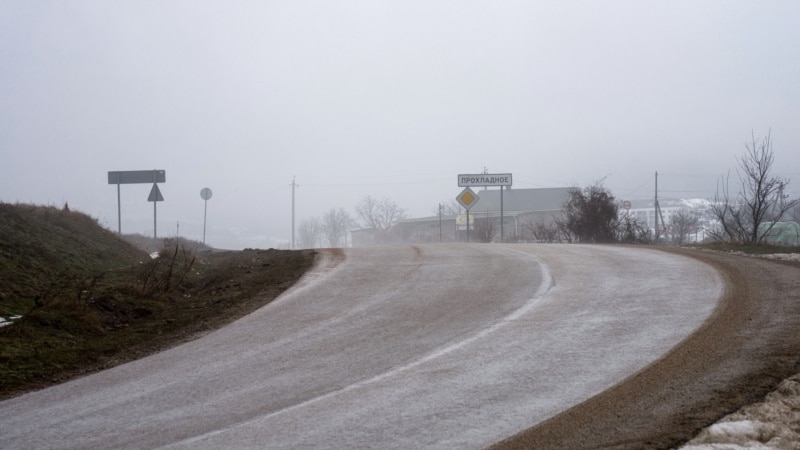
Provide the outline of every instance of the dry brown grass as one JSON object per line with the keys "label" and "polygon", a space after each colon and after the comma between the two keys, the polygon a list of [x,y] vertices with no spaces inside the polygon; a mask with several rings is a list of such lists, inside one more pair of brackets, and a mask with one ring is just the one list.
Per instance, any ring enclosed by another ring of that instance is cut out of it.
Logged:
{"label": "dry brown grass", "polygon": [[98,226],[96,222],[83,214],[55,208],[0,204],[0,311],[0,317],[23,316],[11,325],[0,328],[0,399],[44,387],[141,357],[207,333],[266,304],[288,288],[305,273],[314,260],[314,251],[247,250],[238,252],[194,252],[173,241],[168,241],[156,260]]}

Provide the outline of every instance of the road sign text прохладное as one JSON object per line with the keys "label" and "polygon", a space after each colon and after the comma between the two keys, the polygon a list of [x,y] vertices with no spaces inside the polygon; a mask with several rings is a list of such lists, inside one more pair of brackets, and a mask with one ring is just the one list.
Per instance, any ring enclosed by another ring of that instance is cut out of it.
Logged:
{"label": "road sign text \u043f\u0440\u043e\u0445\u043b\u0430\u0434\u043d\u043e\u0435", "polygon": [[508,173],[503,174],[458,174],[458,187],[479,187],[483,186],[487,187],[492,186],[512,186],[512,174]]}

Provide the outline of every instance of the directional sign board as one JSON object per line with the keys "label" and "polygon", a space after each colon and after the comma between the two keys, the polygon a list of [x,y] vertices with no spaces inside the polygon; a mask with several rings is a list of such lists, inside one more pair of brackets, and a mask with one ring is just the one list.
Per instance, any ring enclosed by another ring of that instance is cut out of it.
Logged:
{"label": "directional sign board", "polygon": [[121,203],[120,184],[131,184],[154,183],[147,201],[154,203],[154,239],[156,235],[155,230],[155,219],[156,215],[155,208],[156,202],[165,201],[156,183],[165,183],[165,170],[151,169],[153,170],[121,171],[108,171],[108,184],[117,184],[118,214],[118,231],[121,235]]}
{"label": "directional sign board", "polygon": [[503,174],[458,174],[458,187],[478,187],[501,186],[512,186],[512,174],[508,173]]}
{"label": "directional sign board", "polygon": [[108,171],[108,184],[126,184],[149,183],[165,183],[165,170],[141,170],[137,171]]}
{"label": "directional sign board", "polygon": [[456,198],[456,199],[468,212],[479,199],[478,195],[467,186]]}

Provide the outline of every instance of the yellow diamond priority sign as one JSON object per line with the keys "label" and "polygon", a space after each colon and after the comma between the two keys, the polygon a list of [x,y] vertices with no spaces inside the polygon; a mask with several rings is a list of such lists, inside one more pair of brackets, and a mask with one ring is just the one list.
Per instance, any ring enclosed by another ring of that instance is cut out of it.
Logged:
{"label": "yellow diamond priority sign", "polygon": [[456,198],[456,199],[468,212],[479,199],[478,195],[467,186]]}

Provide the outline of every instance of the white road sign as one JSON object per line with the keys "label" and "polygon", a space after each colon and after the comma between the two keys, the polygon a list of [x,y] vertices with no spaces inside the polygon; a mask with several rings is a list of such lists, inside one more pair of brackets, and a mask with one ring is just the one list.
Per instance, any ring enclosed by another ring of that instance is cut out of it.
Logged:
{"label": "white road sign", "polygon": [[512,174],[508,173],[502,174],[458,174],[458,187],[473,187],[506,186],[512,186]]}

